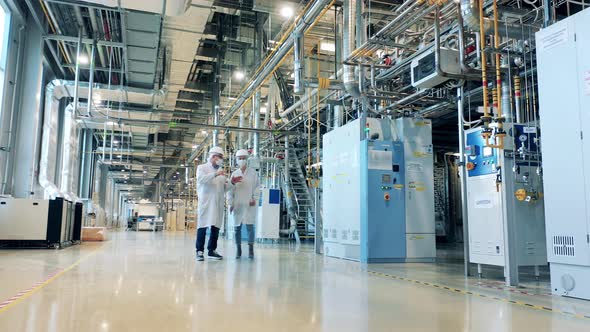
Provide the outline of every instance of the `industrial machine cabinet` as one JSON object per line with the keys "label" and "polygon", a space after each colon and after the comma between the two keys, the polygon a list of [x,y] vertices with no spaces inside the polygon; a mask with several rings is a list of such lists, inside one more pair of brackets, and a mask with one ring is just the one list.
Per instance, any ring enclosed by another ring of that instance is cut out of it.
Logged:
{"label": "industrial machine cabinet", "polygon": [[550,265],[552,293],[586,299],[590,299],[590,198],[590,98],[590,9],[586,9],[542,30],[536,34],[539,88],[540,122],[543,135],[542,143],[545,205],[548,258]]}
{"label": "industrial machine cabinet", "polygon": [[62,198],[58,198],[51,200],[8,198],[2,198],[0,202],[0,248],[16,248],[25,247],[48,248],[62,248],[79,242],[81,237],[83,207],[82,203],[73,203]]}

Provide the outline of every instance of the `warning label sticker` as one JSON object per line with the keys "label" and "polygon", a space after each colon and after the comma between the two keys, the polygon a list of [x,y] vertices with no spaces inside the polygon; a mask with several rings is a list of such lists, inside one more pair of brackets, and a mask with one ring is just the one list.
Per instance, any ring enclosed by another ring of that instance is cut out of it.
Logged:
{"label": "warning label sticker", "polygon": [[544,51],[555,47],[563,44],[567,42],[569,38],[567,25],[558,29],[554,32],[541,38],[539,41],[539,48]]}

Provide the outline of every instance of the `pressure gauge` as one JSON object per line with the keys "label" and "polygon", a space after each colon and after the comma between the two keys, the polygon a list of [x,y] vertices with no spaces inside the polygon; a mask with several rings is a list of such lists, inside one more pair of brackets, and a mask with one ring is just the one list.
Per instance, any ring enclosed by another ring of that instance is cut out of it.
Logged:
{"label": "pressure gauge", "polygon": [[523,134],[522,133],[519,137],[519,141],[522,142],[526,142],[528,138],[527,135]]}

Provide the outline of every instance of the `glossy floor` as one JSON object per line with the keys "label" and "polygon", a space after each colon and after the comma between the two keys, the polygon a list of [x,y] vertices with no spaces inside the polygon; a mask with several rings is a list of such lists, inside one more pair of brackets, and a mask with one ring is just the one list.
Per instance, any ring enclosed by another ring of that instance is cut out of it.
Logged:
{"label": "glossy floor", "polygon": [[[590,331],[590,310],[590,304],[585,301],[548,296],[543,284],[529,286],[531,295],[498,288],[501,283],[491,280],[463,279],[460,263],[373,265],[364,268],[358,264],[315,255],[309,246],[281,245],[258,245],[256,260],[238,260],[229,256],[223,261],[194,262],[194,234],[120,232],[106,243],[89,243],[60,251],[30,250],[0,251],[0,302],[12,298],[0,311],[0,331],[339,331]],[[554,313],[528,305],[540,305],[575,314]],[[224,244],[220,252],[234,253],[231,244]],[[433,287],[433,283],[451,288]],[[517,304],[509,303],[514,298]]]}

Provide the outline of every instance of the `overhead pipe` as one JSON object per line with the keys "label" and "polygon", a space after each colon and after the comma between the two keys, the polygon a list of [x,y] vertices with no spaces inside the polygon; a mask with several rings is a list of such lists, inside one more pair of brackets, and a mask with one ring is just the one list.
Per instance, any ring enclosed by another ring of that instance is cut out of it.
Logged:
{"label": "overhead pipe", "polygon": [[304,77],[304,39],[303,34],[299,33],[295,36],[294,43],[294,89],[293,91],[295,95],[305,94]]}
{"label": "overhead pipe", "polygon": [[[253,119],[252,124],[253,129],[260,129],[260,111],[261,93],[259,89],[255,94],[253,100],[253,106],[252,115]],[[258,157],[259,155],[260,141],[260,137],[259,132],[254,132],[253,135],[252,150],[252,154]]]}
{"label": "overhead pipe", "polygon": [[[487,143],[491,135],[491,130],[489,127],[492,118],[488,109],[489,105],[488,94],[487,69],[487,57],[484,51],[486,44],[485,31],[483,15],[483,4],[484,0],[479,0],[481,3],[478,8],[479,10],[479,18],[478,20],[480,28],[480,45],[479,45],[481,52],[481,73],[483,93],[483,102],[484,114],[481,119],[483,123],[482,136]],[[461,3],[468,1],[465,0]]]}
{"label": "overhead pipe", "polygon": [[[238,131],[237,138],[237,145],[238,149],[242,149],[244,146],[244,135],[242,131]],[[241,110],[239,117],[239,119],[238,126],[243,128],[245,123],[245,119],[244,110]]]}
{"label": "overhead pipe", "polygon": [[[319,90],[316,86],[316,88],[312,90],[308,93],[304,95],[297,101],[292,105],[286,109],[282,112],[278,113],[281,118],[285,118],[286,116],[294,111],[298,108],[302,106],[307,101],[318,93]],[[330,79],[337,77],[342,75],[343,71],[341,68],[336,74],[331,76]],[[330,81],[332,85],[332,82],[337,82],[335,81]]]}
{"label": "overhead pipe", "polygon": [[[265,60],[258,69],[252,76],[253,78],[240,93],[238,97],[226,112],[220,122],[221,126],[233,118],[251,96],[260,86],[276,69],[284,60],[288,53],[292,50],[294,39],[294,34],[290,33],[291,31],[306,33],[315,23],[328,9],[336,0],[317,0],[308,4],[304,13],[300,15],[300,19],[296,19],[294,24],[280,42],[278,48],[270,55]],[[194,160],[203,150],[209,141],[210,137],[206,137],[202,142],[197,150],[189,157],[189,161]]]}
{"label": "overhead pipe", "polygon": [[[191,123],[175,123],[175,128],[202,129],[209,129],[216,130],[255,133],[290,135],[298,135],[301,133],[297,131],[287,131],[283,130],[267,129],[248,127],[242,127],[219,125],[215,125],[196,123],[189,122]],[[155,126],[170,125],[170,121],[146,120],[141,120],[126,118],[121,118],[111,117],[112,120],[119,124],[134,126]],[[97,117],[87,120],[88,123],[102,123]]]}
{"label": "overhead pipe", "polygon": [[511,108],[510,93],[510,88],[507,82],[506,83],[505,81],[501,83],[502,91],[502,97],[501,101],[505,116],[507,122],[513,122],[513,113]]}
{"label": "overhead pipe", "polygon": [[[228,110],[222,119],[221,123],[223,124],[230,120],[235,114],[245,103],[255,91],[275,69],[276,67],[291,50],[294,42],[294,34],[289,34],[282,44],[281,43],[277,50],[265,61],[252,77],[255,78],[249,82],[239,96]],[[301,32],[304,33],[310,28],[311,24],[323,14],[324,8],[334,2],[329,0],[316,0],[301,17],[300,21],[309,22],[304,24],[298,24],[299,29],[295,33]]]}
{"label": "overhead pipe", "polygon": [[[342,58],[347,59],[356,47],[356,38],[354,37],[355,29],[355,20],[357,13],[357,0],[344,0],[344,13],[343,18],[344,22],[342,50]],[[343,81],[345,91],[353,97],[357,98],[361,96],[361,92],[359,89],[358,81],[355,74],[355,66],[344,64]]]}
{"label": "overhead pipe", "polygon": [[[496,80],[496,86],[494,98],[495,102],[494,106],[497,108],[497,116],[493,119],[497,124],[495,139],[497,139],[497,144],[495,141],[493,144],[489,141],[491,137],[487,135],[483,137],[486,138],[486,147],[501,149],[504,149],[504,138],[506,137],[506,133],[503,128],[503,126],[505,119],[503,115],[502,100],[501,62],[500,55],[497,51],[495,54]],[[494,32],[494,48],[498,51],[500,40],[498,26],[498,15],[497,0],[493,0]]]}
{"label": "overhead pipe", "polygon": [[[298,117],[294,117],[290,120],[284,120],[280,128],[285,128],[289,125],[293,125],[293,126],[290,127],[293,128],[302,122],[305,118],[304,117],[308,115],[307,114],[302,117],[300,116]],[[337,91],[332,91],[325,96],[320,99],[320,106],[323,102],[324,103],[334,96],[335,92]],[[293,121],[297,120],[299,117],[301,118],[299,122],[298,123],[294,125],[293,124]],[[316,109],[316,112],[320,110],[312,104],[312,109]],[[316,114],[313,111],[312,114]]]}
{"label": "overhead pipe", "polygon": [[516,123],[522,123],[521,99],[521,87],[520,76],[515,74],[513,78],[514,82],[514,89],[515,111],[515,117]]}
{"label": "overhead pipe", "polygon": [[[352,44],[352,49],[347,43],[347,29],[351,36],[355,30],[356,16],[349,16],[355,19],[353,20],[347,20],[347,14],[344,15],[343,46],[343,59],[348,59],[352,56],[357,56],[361,52],[366,53],[365,48],[371,43],[376,42],[386,34],[390,36],[389,29],[403,20],[411,16],[414,21],[426,15],[431,10],[433,9],[433,6],[428,9],[423,11],[418,15],[411,15],[413,10],[422,5],[423,2],[419,1],[406,1],[395,11],[397,12],[403,10],[399,15],[387,23],[386,26],[377,32],[355,50],[356,37],[352,38],[354,40],[349,44]],[[348,4],[353,8],[347,8],[347,1],[345,0],[344,3],[344,13],[351,15],[357,15],[356,11],[357,9],[357,0],[349,0],[353,3]],[[346,53],[346,47],[349,47],[349,53]]]}
{"label": "overhead pipe", "polygon": [[430,92],[429,91],[428,89],[418,89],[418,91],[399,100],[394,102],[391,104],[385,107],[384,110],[392,109],[399,106],[404,104],[412,99],[420,97]]}
{"label": "overhead pipe", "polygon": [[[466,50],[465,41],[465,36],[463,16],[461,10],[461,5],[457,3],[457,11],[458,33],[458,43],[459,57],[459,61],[461,68],[462,74],[472,73],[473,69],[468,66],[465,61],[465,48]],[[477,44],[476,47],[477,49]],[[479,59],[479,54],[478,57]]]}
{"label": "overhead pipe", "polygon": [[492,20],[491,20],[482,16],[483,11],[484,1],[478,0],[461,0],[460,5],[464,21],[469,29],[474,30],[479,30],[483,38],[486,34],[490,34],[494,33],[496,24],[498,25],[498,29],[504,33],[509,37],[513,38],[522,39],[524,33],[521,25],[505,23],[496,23]]}
{"label": "overhead pipe", "polygon": [[[479,78],[477,74],[464,73],[462,74],[453,74],[446,72],[442,70],[441,59],[441,49],[440,34],[441,36],[440,27],[440,22],[439,11],[438,7],[435,8],[434,27],[434,38],[435,68],[437,75],[451,79],[463,80],[466,79],[474,79]],[[463,50],[459,50],[459,54],[465,51]]]}

